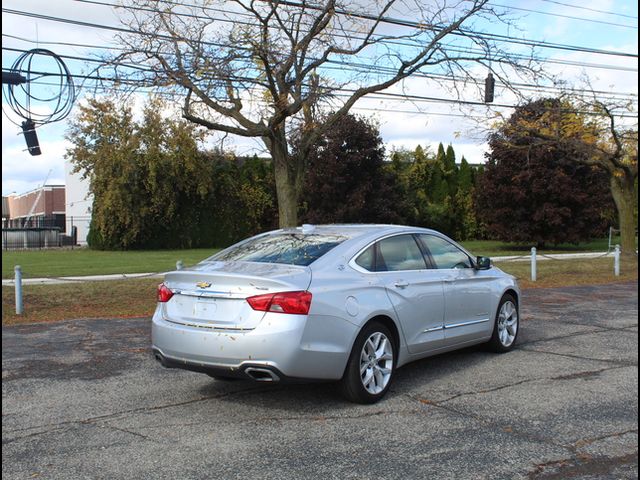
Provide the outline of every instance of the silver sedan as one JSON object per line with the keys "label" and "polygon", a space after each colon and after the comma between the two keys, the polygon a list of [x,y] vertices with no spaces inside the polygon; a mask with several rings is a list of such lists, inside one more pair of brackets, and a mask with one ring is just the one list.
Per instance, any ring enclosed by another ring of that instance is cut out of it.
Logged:
{"label": "silver sedan", "polygon": [[514,278],[492,265],[489,258],[473,256],[453,240],[433,230],[393,225],[305,225],[298,228],[278,230],[253,237],[232,246],[190,268],[168,273],[158,289],[158,304],[153,316],[152,337],[154,355],[164,366],[202,372],[219,379],[243,378],[261,382],[308,380],[340,381],[345,397],[357,403],[372,403],[385,396],[397,368],[411,361],[476,344],[487,343],[494,351],[505,352],[513,349],[519,330],[520,291]]}

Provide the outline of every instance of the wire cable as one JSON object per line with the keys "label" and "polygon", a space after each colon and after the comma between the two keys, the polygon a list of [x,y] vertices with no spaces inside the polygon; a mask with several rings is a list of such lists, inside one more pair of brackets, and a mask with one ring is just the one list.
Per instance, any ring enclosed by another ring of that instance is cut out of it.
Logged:
{"label": "wire cable", "polygon": [[[73,81],[73,76],[60,56],[48,49],[37,48],[22,53],[13,64],[9,71],[24,74],[27,82],[16,85],[8,84],[3,86],[3,94],[6,101],[15,114],[24,119],[40,125],[61,120],[68,116],[75,101],[75,89]],[[43,76],[55,77],[58,81],[56,92],[48,96],[41,96],[45,93],[41,90],[32,88],[32,82]],[[35,72],[34,63],[38,57],[52,58],[57,68],[57,72]],[[39,113],[45,110],[50,109],[50,113]],[[40,108],[33,109],[33,104]]]}
{"label": "wire cable", "polygon": [[[484,39],[489,39],[502,42],[519,44],[529,46],[570,51],[615,56],[637,58],[639,54],[633,53],[599,49],[527,39],[522,39],[506,35],[476,32],[471,30],[461,29],[460,33],[452,32],[452,35],[465,36],[477,36]],[[124,33],[131,33],[146,36],[154,36],[160,38],[172,38],[164,35],[147,33],[124,28],[64,18],[5,8],[1,8],[3,12],[10,14],[88,27],[112,30]],[[426,27],[418,22],[406,20],[383,17],[380,22],[414,28],[423,29]],[[345,11],[340,11],[339,13],[368,20],[377,20],[378,18],[374,16]],[[280,4],[291,6],[295,6],[313,9],[319,8],[284,0]],[[220,46],[212,42],[199,42],[206,45]],[[433,31],[441,28],[432,26]]]}
{"label": "wire cable", "polygon": [[[530,83],[512,82],[511,85],[526,91],[532,91],[554,93],[562,93],[568,91],[574,93],[592,93],[606,95],[610,97],[623,97],[637,101],[638,95],[632,92],[617,92],[609,90],[589,90],[561,87],[553,85],[539,85]],[[392,68],[377,64],[331,60],[327,61],[328,66],[321,67],[324,69],[344,71],[345,67],[361,72],[368,73],[374,71],[388,73],[395,73]],[[58,45],[87,48],[94,50],[98,49],[126,51],[122,48],[102,45],[36,40],[29,39],[8,34],[2,34],[2,36],[33,44]],[[448,82],[463,81],[463,77],[422,72],[418,71],[412,75],[416,77]],[[103,65],[104,61],[95,58],[60,55],[64,58],[73,59],[90,63],[99,63]],[[26,50],[8,47],[3,47],[3,50],[19,52],[23,52]],[[138,65],[131,65],[134,69],[150,71]],[[175,56],[174,52],[158,52],[164,55]],[[111,65],[126,66],[130,64],[115,62]],[[585,66],[583,63],[578,66]]]}

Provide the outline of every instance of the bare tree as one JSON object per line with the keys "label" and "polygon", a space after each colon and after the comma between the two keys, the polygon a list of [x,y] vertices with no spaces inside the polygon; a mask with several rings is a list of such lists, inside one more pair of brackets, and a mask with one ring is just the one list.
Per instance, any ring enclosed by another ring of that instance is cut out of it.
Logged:
{"label": "bare tree", "polygon": [[[344,117],[358,100],[369,94],[384,90],[419,72],[434,73],[451,81],[453,95],[461,96],[469,85],[480,87],[488,70],[509,89],[511,79],[536,72],[529,56],[509,54],[492,41],[490,36],[477,31],[471,21],[508,23],[508,19],[489,5],[487,0],[441,0],[426,2],[419,0],[292,1],[262,0],[212,0],[196,6],[168,0],[124,0],[121,18],[131,32],[118,36],[125,52],[109,60],[123,81],[132,80],[131,65],[135,65],[135,80],[183,95],[183,116],[190,121],[212,130],[261,140],[272,158],[276,181],[280,226],[295,226],[309,150],[323,132]],[[301,133],[295,154],[290,147],[290,133],[294,128]],[[317,118],[332,111],[320,125]]]}

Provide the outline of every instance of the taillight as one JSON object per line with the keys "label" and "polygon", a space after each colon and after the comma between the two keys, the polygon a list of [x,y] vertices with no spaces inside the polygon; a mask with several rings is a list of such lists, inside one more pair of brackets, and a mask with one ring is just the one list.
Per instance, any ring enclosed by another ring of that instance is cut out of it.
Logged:
{"label": "taillight", "polygon": [[281,313],[306,315],[309,311],[312,297],[311,293],[307,291],[296,291],[294,292],[284,292],[272,294],[267,294],[250,297],[246,299],[250,306],[255,310],[260,311]]}
{"label": "taillight", "polygon": [[174,294],[163,282],[162,284],[158,285],[157,292],[157,301],[163,303],[164,303],[170,300]]}

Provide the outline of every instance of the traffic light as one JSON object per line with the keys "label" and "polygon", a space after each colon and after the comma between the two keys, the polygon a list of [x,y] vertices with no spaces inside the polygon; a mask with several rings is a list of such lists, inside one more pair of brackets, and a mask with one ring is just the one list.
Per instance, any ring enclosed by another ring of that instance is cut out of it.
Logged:
{"label": "traffic light", "polygon": [[494,94],[495,80],[491,72],[489,72],[487,77],[485,80],[485,89],[484,102],[487,103],[493,102],[494,98]]}
{"label": "traffic light", "polygon": [[41,151],[39,145],[39,143],[35,129],[35,123],[30,119],[26,119],[22,124],[22,128],[25,138],[29,152],[33,156],[40,155]]}

